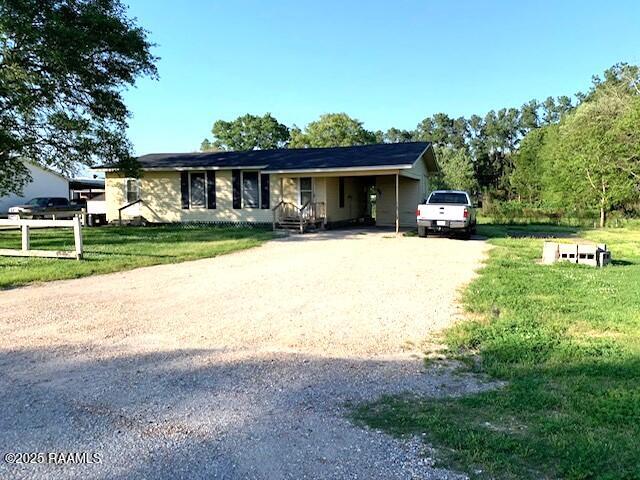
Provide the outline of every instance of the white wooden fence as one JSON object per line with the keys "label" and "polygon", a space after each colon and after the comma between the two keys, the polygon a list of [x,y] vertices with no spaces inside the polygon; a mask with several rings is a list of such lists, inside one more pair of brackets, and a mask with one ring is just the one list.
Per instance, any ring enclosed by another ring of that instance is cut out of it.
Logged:
{"label": "white wooden fence", "polygon": [[[82,259],[83,253],[83,243],[81,215],[76,215],[72,220],[46,220],[18,219],[6,220],[8,219],[0,219],[0,227],[11,227],[20,228],[22,232],[22,247],[20,250],[16,249],[0,249],[0,256],[42,257],[57,258]],[[30,227],[36,228],[51,227],[62,227],[73,228],[75,249],[71,251],[37,250],[30,249]]]}

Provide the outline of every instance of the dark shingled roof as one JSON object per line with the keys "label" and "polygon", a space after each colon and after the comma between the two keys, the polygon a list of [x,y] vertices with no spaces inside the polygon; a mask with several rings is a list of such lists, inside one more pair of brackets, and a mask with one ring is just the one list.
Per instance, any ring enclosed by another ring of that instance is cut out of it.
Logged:
{"label": "dark shingled roof", "polygon": [[[137,158],[143,169],[182,168],[209,168],[213,167],[224,168],[236,168],[259,167],[265,170],[273,170],[335,169],[359,167],[392,167],[413,164],[429,146],[430,142],[413,142],[409,143],[381,144],[344,147],[322,148],[262,150],[225,152],[218,152],[149,154]],[[101,168],[109,168],[108,164]]]}

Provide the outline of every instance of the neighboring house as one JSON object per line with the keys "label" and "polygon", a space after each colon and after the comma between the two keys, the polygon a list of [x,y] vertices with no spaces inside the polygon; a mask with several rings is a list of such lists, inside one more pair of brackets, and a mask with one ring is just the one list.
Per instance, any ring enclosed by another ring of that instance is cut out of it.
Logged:
{"label": "neighboring house", "polygon": [[6,214],[9,208],[13,206],[23,204],[32,198],[41,197],[60,197],[69,198],[69,182],[64,176],[29,162],[24,162],[29,170],[32,178],[31,182],[23,187],[22,195],[11,194],[4,197],[0,197],[0,214]]}
{"label": "neighboring house", "polygon": [[106,173],[107,221],[132,218],[141,217],[147,221],[161,223],[184,222],[255,223],[270,224],[274,220],[286,222],[295,217],[332,226],[368,220],[382,226],[415,226],[415,209],[429,190],[429,176],[438,171],[431,143],[416,142],[345,147],[171,154],[150,154],[138,158],[142,171],[141,179],[125,178],[115,169],[107,165],[97,169]]}
{"label": "neighboring house", "polygon": [[105,183],[104,179],[98,178],[80,178],[75,178],[69,181],[70,200],[77,201],[88,200],[98,196],[104,196],[105,190]]}

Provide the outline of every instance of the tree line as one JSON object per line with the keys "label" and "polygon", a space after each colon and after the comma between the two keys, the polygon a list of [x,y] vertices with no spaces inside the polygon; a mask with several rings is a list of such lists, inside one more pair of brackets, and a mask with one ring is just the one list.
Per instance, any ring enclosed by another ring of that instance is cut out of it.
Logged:
{"label": "tree line", "polygon": [[[232,121],[217,120],[212,126],[212,139],[205,139],[200,146],[202,151],[324,147],[420,141],[433,142],[441,171],[437,186],[462,189],[501,201],[519,202],[530,207],[553,207],[577,210],[597,207],[600,211],[601,223],[605,224],[607,211],[628,206],[638,199],[639,154],[637,139],[640,129],[640,122],[635,122],[637,113],[639,67],[619,63],[605,71],[603,77],[594,76],[590,90],[570,96],[547,97],[544,101],[532,100],[518,107],[492,110],[485,114],[454,118],[445,113],[437,113],[424,119],[412,131],[393,127],[385,131],[366,130],[362,122],[344,113],[327,113],[302,128],[295,125],[288,127],[268,113],[263,116],[247,114]],[[587,182],[578,189],[574,184],[578,177]],[[611,178],[603,179],[606,170]]]}

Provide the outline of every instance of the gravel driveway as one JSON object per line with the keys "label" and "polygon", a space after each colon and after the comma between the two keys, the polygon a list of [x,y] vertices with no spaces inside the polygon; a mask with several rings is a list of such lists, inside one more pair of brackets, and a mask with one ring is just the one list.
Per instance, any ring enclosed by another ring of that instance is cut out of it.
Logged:
{"label": "gravel driveway", "polygon": [[484,242],[434,238],[398,237],[377,231],[339,231],[279,239],[254,249],[211,259],[39,285],[0,292],[0,452],[99,452],[101,463],[77,465],[10,465],[0,460],[0,478],[223,478],[236,479],[361,478],[365,479],[458,478],[456,474],[435,468],[420,439],[397,439],[349,423],[346,404],[372,399],[387,393],[412,392],[433,395],[461,394],[486,388],[475,379],[440,368],[425,369],[418,346],[457,317],[455,302],[459,287],[471,279],[487,248]]}

